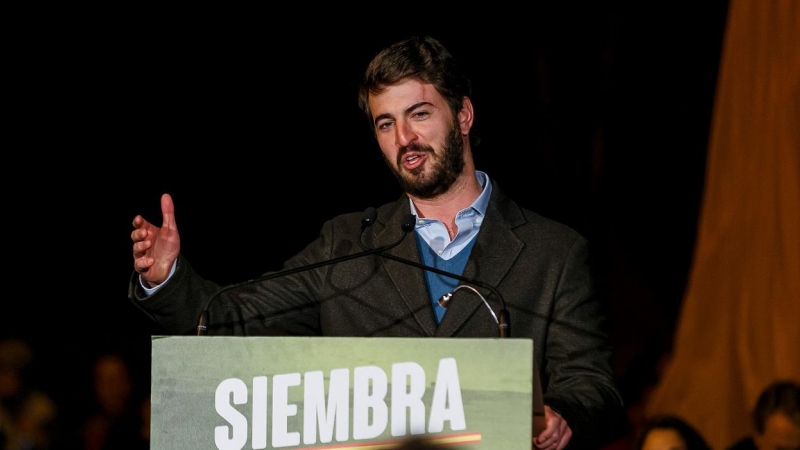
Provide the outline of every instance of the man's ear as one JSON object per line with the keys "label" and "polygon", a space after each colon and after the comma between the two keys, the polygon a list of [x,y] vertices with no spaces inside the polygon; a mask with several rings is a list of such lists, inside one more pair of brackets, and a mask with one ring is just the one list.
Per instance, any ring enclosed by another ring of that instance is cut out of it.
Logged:
{"label": "man's ear", "polygon": [[458,121],[460,128],[461,134],[465,135],[469,133],[472,127],[474,120],[474,111],[472,103],[469,97],[464,96],[462,102],[462,107],[458,114]]}

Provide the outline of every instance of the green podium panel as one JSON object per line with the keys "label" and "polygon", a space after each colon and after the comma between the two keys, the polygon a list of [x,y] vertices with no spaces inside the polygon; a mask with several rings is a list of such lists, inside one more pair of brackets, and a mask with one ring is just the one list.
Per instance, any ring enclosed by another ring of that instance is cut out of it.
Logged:
{"label": "green podium panel", "polygon": [[351,450],[390,449],[412,436],[420,435],[444,446],[468,449],[531,450],[533,398],[533,343],[530,339],[464,338],[226,337],[157,337],[152,338],[151,449],[322,449]]}

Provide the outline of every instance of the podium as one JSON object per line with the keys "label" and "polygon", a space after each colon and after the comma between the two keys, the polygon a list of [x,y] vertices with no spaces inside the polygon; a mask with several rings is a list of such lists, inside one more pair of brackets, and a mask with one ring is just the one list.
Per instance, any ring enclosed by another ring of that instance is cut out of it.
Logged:
{"label": "podium", "polygon": [[533,343],[531,339],[504,338],[240,337],[154,336],[152,340],[151,395],[151,449],[282,449],[355,450],[390,449],[412,436],[420,436],[447,447],[500,450],[531,450],[533,411],[541,412],[541,395],[533,371]]}

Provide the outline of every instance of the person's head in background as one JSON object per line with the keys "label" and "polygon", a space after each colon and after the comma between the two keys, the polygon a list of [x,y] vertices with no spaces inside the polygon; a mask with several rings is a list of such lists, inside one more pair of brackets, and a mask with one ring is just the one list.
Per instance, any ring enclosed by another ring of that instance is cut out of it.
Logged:
{"label": "person's head in background", "polygon": [[756,446],[759,450],[800,450],[800,384],[794,381],[782,380],[771,384],[760,394],[753,412],[753,422],[755,429],[753,439]]}
{"label": "person's head in background", "polygon": [[127,361],[121,355],[114,353],[99,355],[93,364],[93,387],[96,400],[103,411],[112,416],[122,416],[129,408],[133,392],[133,383]]}
{"label": "person's head in background", "polygon": [[33,448],[40,449],[50,448],[55,437],[59,416],[58,407],[49,394],[37,388],[34,384],[34,364],[35,354],[34,349],[29,342],[16,338],[0,339],[0,449]]}
{"label": "person's head in background", "polygon": [[442,446],[438,444],[434,441],[421,436],[413,436],[407,438],[401,442],[398,446],[392,448],[395,450],[433,450],[440,449]]}
{"label": "person's head in background", "polygon": [[19,397],[25,392],[27,375],[33,358],[33,353],[29,344],[23,340],[15,339],[4,339],[0,341],[0,402],[11,402],[19,400]]}
{"label": "person's head in background", "polygon": [[673,415],[665,415],[650,418],[641,432],[634,448],[636,450],[711,450],[711,448],[700,433],[692,426],[681,418]]}

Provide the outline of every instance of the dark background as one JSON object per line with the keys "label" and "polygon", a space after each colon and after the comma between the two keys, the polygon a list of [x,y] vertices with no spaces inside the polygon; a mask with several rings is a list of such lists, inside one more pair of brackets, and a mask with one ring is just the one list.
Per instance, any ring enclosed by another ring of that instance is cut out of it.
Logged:
{"label": "dark background", "polygon": [[49,12],[40,24],[35,14],[24,18],[30,25],[12,39],[10,136],[5,169],[7,269],[0,337],[22,337],[34,345],[37,361],[36,382],[64,401],[76,398],[76,386],[86,384],[89,362],[98,353],[111,349],[128,353],[143,384],[148,384],[150,336],[161,331],[126,299],[127,281],[132,271],[131,222],[136,213],[160,224],[159,194],[172,193],[184,252],[200,273],[223,284],[239,282],[280,267],[281,262],[315,238],[322,222],[335,214],[362,210],[394,199],[400,194],[356,104],[356,84],[369,59],[384,45],[414,33],[429,33],[441,39],[473,75],[476,130],[484,140],[476,152],[477,164],[522,205],[570,225],[589,237],[598,255],[601,286],[609,301],[615,347],[615,368],[622,384],[631,383],[632,368],[669,348],[689,269],[703,188],[704,164],[728,2],[710,2],[628,5],[605,2],[512,8],[494,6],[469,12],[431,12],[400,4],[357,14],[305,7],[314,17],[255,10],[87,11]]}

